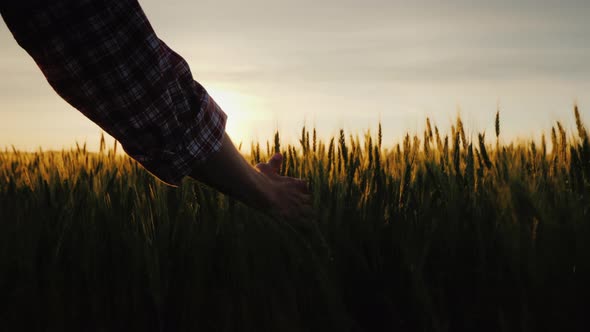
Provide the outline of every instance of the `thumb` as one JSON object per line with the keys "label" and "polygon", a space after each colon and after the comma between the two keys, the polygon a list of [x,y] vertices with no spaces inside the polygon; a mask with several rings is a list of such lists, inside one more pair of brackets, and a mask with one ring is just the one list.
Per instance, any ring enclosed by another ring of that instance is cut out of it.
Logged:
{"label": "thumb", "polygon": [[269,175],[271,174],[275,174],[277,173],[275,169],[272,167],[271,167],[269,163],[260,163],[255,166],[261,173]]}
{"label": "thumb", "polygon": [[281,154],[277,152],[271,158],[268,163],[274,170],[277,174],[280,172],[281,165],[283,160],[283,158]]}

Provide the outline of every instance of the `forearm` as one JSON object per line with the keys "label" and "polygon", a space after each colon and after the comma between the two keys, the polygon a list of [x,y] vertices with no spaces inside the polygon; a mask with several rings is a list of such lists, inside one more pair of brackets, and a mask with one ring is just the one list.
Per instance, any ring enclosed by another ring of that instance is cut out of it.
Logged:
{"label": "forearm", "polygon": [[221,149],[203,163],[198,165],[190,175],[194,179],[247,204],[259,208],[266,208],[268,204],[268,198],[265,192],[265,185],[266,179],[259,171],[249,164],[235,147],[228,135],[224,134]]}

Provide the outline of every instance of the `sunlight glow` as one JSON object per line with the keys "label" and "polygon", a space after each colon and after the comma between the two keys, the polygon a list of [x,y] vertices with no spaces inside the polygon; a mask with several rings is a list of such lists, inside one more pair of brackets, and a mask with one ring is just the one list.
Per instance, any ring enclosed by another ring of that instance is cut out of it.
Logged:
{"label": "sunlight glow", "polygon": [[255,135],[256,129],[256,118],[261,112],[261,104],[257,97],[242,93],[236,89],[226,86],[211,84],[206,87],[209,94],[217,103],[227,115],[226,131],[237,146],[241,142],[245,143],[242,145],[247,146]]}

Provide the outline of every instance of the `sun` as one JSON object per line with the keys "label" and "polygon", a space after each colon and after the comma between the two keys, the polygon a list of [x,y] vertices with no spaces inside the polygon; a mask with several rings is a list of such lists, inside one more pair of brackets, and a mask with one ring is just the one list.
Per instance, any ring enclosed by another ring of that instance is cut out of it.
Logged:
{"label": "sun", "polygon": [[216,86],[215,85],[206,87],[209,94],[227,115],[226,131],[237,146],[241,142],[247,143],[252,139],[252,135],[254,128],[252,128],[252,120],[257,112],[257,99],[253,96],[240,92],[236,89],[232,89],[228,87]]}

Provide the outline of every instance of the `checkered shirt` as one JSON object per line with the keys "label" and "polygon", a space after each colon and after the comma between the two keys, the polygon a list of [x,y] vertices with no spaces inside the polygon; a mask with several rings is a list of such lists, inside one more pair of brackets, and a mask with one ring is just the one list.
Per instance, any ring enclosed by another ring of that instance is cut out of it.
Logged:
{"label": "checkered shirt", "polygon": [[176,185],[198,165],[220,149],[226,122],[226,115],[198,82],[194,81],[187,62],[157,37],[138,2],[133,0],[74,0],[40,1],[20,0],[26,5],[10,5],[18,1],[5,1],[1,6],[2,16],[17,42],[29,53],[42,71],[49,83],[60,96],[120,142],[126,152],[153,174],[168,184]]}

